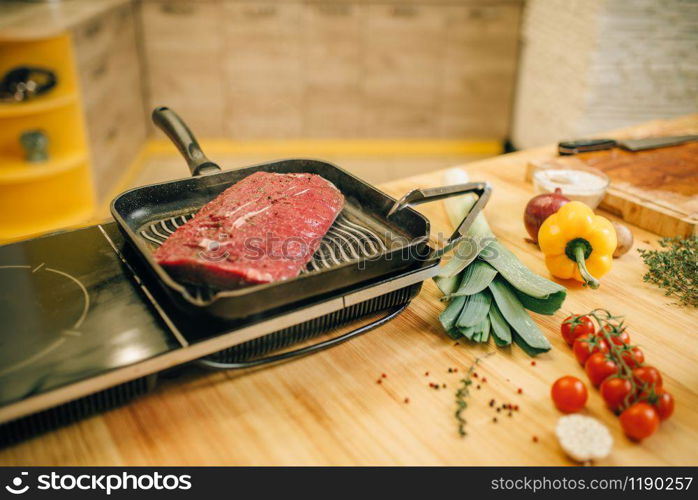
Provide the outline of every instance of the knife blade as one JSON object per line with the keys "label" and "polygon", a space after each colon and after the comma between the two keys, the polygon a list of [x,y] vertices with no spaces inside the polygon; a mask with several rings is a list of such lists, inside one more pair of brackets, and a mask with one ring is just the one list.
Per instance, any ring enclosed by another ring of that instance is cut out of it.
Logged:
{"label": "knife blade", "polygon": [[610,139],[595,139],[571,141],[563,141],[558,144],[558,153],[561,155],[572,155],[585,152],[603,150],[609,149],[617,147],[634,152],[678,145],[689,142],[698,141],[698,135],[684,135],[682,136],[666,136],[637,139],[616,140]]}

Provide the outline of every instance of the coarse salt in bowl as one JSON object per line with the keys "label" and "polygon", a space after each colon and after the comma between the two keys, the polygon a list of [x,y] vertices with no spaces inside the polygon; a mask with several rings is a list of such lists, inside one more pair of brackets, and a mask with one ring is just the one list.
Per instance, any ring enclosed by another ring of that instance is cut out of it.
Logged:
{"label": "coarse salt in bowl", "polygon": [[533,174],[533,182],[536,193],[553,193],[556,188],[560,188],[563,195],[572,200],[581,201],[594,210],[604,197],[610,182],[608,176],[598,169],[582,165],[561,165],[548,163],[537,166]]}

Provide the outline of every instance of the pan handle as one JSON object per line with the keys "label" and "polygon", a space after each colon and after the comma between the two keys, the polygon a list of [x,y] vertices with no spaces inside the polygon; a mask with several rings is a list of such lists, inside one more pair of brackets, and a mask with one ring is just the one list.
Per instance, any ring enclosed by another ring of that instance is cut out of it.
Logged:
{"label": "pan handle", "polygon": [[208,159],[202,151],[195,137],[183,120],[172,110],[166,107],[161,106],[154,109],[152,113],[152,119],[155,125],[159,127],[169,138],[175,145],[185,159],[193,176],[213,173],[221,171],[220,167]]}
{"label": "pan handle", "polygon": [[394,204],[388,213],[388,217],[405,207],[443,199],[472,192],[478,195],[478,200],[467,215],[449,238],[445,246],[435,252],[434,257],[439,258],[450,250],[462,239],[466,236],[472,224],[487,203],[491,195],[492,189],[489,183],[477,182],[423,189],[416,189],[409,192]]}
{"label": "pan handle", "polygon": [[330,348],[383,325],[395,318],[409,306],[410,302],[392,308],[383,316],[367,324],[352,330],[339,336],[308,346],[294,350],[262,358],[245,361],[225,363],[204,359],[200,359],[195,362],[199,365],[210,369],[221,370],[249,368],[283,361],[303,356]]}

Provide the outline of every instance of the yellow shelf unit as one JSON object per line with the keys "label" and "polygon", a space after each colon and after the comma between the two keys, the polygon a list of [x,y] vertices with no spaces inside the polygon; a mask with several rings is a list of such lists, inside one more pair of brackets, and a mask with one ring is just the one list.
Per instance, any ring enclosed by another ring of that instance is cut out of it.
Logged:
{"label": "yellow shelf unit", "polygon": [[[79,94],[72,44],[68,33],[54,38],[25,41],[0,41],[0,75],[19,65],[37,66],[51,69],[57,76],[57,86],[45,95],[19,103],[0,103],[0,244],[45,232],[83,223],[90,219],[95,209],[95,201],[84,121]],[[41,130],[47,134],[49,159],[44,162],[27,162],[19,141],[21,134],[28,130]]]}
{"label": "yellow shelf unit", "polygon": [[73,168],[56,175],[39,179],[0,186],[0,241],[7,242],[77,224],[89,220],[94,210],[94,203],[90,173],[88,168]]}
{"label": "yellow shelf unit", "polygon": [[4,158],[0,157],[0,162],[3,166],[0,170],[0,185],[14,183],[36,180],[62,173],[73,168],[81,168],[87,161],[87,155],[83,152],[74,152],[76,153],[65,154],[45,162],[35,163],[24,161],[18,161],[13,158]]}

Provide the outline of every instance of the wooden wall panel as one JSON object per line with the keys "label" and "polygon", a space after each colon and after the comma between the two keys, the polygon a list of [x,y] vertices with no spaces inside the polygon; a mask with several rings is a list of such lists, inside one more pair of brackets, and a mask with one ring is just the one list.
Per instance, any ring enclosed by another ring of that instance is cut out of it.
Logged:
{"label": "wooden wall panel", "polygon": [[143,41],[147,68],[149,109],[159,105],[167,105],[177,110],[200,136],[219,137],[224,136],[223,129],[225,110],[225,101],[222,66],[224,43],[222,33],[223,21],[221,17],[222,7],[219,2],[191,2],[183,0],[144,1],[141,5]]}
{"label": "wooden wall panel", "polygon": [[518,31],[521,7],[516,4],[494,5],[485,6],[445,6],[447,17],[443,50],[443,71],[440,83],[440,98],[437,128],[437,135],[449,137],[506,137],[508,133],[518,55]]}
{"label": "wooden wall panel", "polygon": [[365,133],[362,129],[363,104],[361,92],[361,84],[364,73],[363,65],[364,43],[363,37],[367,16],[367,7],[358,4],[325,2],[317,4],[310,4],[305,7],[303,23],[304,63],[304,135],[311,137],[359,137]]}
{"label": "wooden wall panel", "polygon": [[223,136],[238,139],[263,139],[305,137],[434,138],[507,137],[516,66],[521,2],[514,0],[492,3],[479,0],[444,2],[425,0],[410,2],[354,0],[212,0],[192,2],[181,0],[144,0],[141,5],[148,73],[150,104],[167,103],[184,115],[201,136]]}
{"label": "wooden wall panel", "polygon": [[299,137],[303,131],[303,57],[301,32],[302,6],[295,3],[251,2],[227,2],[223,3],[224,19],[224,29],[222,33],[226,49],[223,61],[226,108],[224,127],[226,133],[236,139],[246,139],[272,137]]}
{"label": "wooden wall panel", "polygon": [[93,168],[93,176],[98,199],[103,200],[123,176],[147,137],[146,118],[146,107],[143,97],[142,72],[140,68],[133,5],[127,4],[76,27],[74,34],[74,41],[77,57],[81,88]]}
{"label": "wooden wall panel", "polygon": [[395,5],[370,5],[366,33],[365,74],[362,84],[365,114],[364,129],[369,137],[431,137],[435,135],[435,113],[437,101],[441,51],[444,35],[442,10],[439,6]]}

